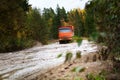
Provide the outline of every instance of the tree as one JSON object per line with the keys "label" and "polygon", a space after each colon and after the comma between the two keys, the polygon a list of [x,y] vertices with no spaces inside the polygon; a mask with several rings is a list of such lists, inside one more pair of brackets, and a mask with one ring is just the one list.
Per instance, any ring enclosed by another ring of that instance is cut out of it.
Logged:
{"label": "tree", "polygon": [[84,19],[84,10],[76,9],[73,10],[68,13],[68,17],[69,23],[70,24],[74,26],[75,26],[75,35],[80,37],[81,36],[85,36],[85,32]]}
{"label": "tree", "polygon": [[0,51],[3,52],[7,51],[11,51],[19,49],[24,48],[25,45],[22,43],[24,39],[25,42],[26,35],[24,29],[25,29],[25,25],[26,13],[28,10],[28,1],[26,0],[14,0],[16,1],[12,0],[10,1],[8,0],[4,0],[0,2],[1,7],[0,8]]}
{"label": "tree", "polygon": [[58,39],[58,28],[61,26],[63,26],[63,23],[67,22],[67,14],[64,8],[62,6],[62,10],[59,6],[58,4],[57,6],[56,13],[53,19],[53,26],[51,32],[52,30],[53,37],[54,39]]}
{"label": "tree", "polygon": [[[30,29],[30,31],[32,34],[31,35],[33,40],[39,41],[44,44],[46,44],[48,39],[48,30],[47,26],[45,22],[45,19],[43,18],[42,17],[39,9],[36,8],[32,10],[28,17],[29,18],[31,19],[28,21],[28,24],[30,25],[28,25]],[[44,35],[44,36],[43,37],[43,35]]]}
{"label": "tree", "polygon": [[94,12],[95,14],[94,10],[94,6],[92,9],[89,7],[92,7],[92,5],[86,5],[85,14],[85,24],[86,32],[86,36],[89,37],[94,34],[96,33],[96,28],[97,30],[96,26],[95,19],[94,15],[95,17]]}
{"label": "tree", "polygon": [[55,16],[55,13],[53,9],[51,8],[44,8],[43,12],[42,17],[45,21],[45,23],[48,29],[48,35],[49,33],[48,37],[49,35],[49,39],[53,39],[53,31],[52,33],[53,25],[53,20]]}
{"label": "tree", "polygon": [[120,28],[120,21],[119,23],[120,18],[119,14],[120,12],[119,7],[120,7],[119,5],[120,1],[118,0],[113,1],[115,0],[93,0],[88,3],[90,4],[87,4],[86,9],[92,9],[94,10],[96,25],[97,23],[99,33],[101,33],[101,32],[105,34],[104,36],[102,34],[101,37],[105,37],[106,38],[103,38],[104,43],[108,46],[108,53],[114,53],[115,56],[115,52],[117,54],[120,54],[120,49],[119,45],[120,46],[119,42],[120,40],[120,35],[119,37],[120,31],[119,32]]}

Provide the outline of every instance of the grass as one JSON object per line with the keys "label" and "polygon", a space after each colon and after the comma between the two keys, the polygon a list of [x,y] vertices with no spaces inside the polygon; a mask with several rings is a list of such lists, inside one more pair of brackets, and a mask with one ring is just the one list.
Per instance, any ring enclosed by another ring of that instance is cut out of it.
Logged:
{"label": "grass", "polygon": [[73,80],[83,80],[83,79],[79,77],[75,77],[75,79]]}
{"label": "grass", "polygon": [[62,57],[62,53],[60,54],[58,54],[57,58],[58,58]]}
{"label": "grass", "polygon": [[97,75],[95,75],[91,73],[86,76],[88,80],[105,80],[105,76],[101,74]]}
{"label": "grass", "polygon": [[79,67],[74,67],[72,70],[72,72],[76,72],[77,73],[85,71],[85,67],[83,67],[77,66]]}
{"label": "grass", "polygon": [[70,62],[73,56],[74,55],[70,52],[67,52],[66,55],[65,59],[66,57],[65,62]]}
{"label": "grass", "polygon": [[81,58],[81,51],[77,51],[76,54],[76,58],[78,58],[76,59]]}

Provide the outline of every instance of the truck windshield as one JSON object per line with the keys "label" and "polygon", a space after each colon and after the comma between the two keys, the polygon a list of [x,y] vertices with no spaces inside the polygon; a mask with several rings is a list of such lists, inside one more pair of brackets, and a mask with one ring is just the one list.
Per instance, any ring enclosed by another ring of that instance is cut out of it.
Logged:
{"label": "truck windshield", "polygon": [[59,32],[71,32],[71,29],[67,28],[61,28],[60,27]]}

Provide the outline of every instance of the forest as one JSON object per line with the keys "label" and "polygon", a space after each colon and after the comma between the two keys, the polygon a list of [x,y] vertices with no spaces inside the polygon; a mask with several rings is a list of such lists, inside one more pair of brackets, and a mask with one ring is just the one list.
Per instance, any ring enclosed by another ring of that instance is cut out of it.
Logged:
{"label": "forest", "polygon": [[84,10],[78,9],[74,9],[70,11],[67,12],[64,8],[65,7],[60,8],[58,4],[55,11],[51,8],[44,8],[44,10],[42,12],[41,10],[36,8],[32,8],[30,4],[28,4],[28,0],[11,0],[9,3],[8,0],[4,0],[0,2],[1,7],[0,8],[0,52],[7,52],[21,50],[27,48],[32,47],[37,41],[42,43],[43,44],[48,44],[50,40],[53,40],[58,39],[58,27],[60,26],[64,26],[71,25],[75,26],[75,36],[82,37],[86,37],[90,39],[91,40],[93,40],[98,43],[104,45],[108,47],[106,53],[111,54],[115,56],[120,56],[120,42],[119,44],[120,38],[120,15],[119,17],[120,9],[120,1],[118,0],[91,0],[87,2]]}

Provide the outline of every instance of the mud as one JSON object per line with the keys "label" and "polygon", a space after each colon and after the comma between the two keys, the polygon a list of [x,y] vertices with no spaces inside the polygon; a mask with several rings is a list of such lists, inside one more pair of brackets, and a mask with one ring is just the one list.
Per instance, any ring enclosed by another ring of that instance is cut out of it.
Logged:
{"label": "mud", "polygon": [[[96,45],[92,43],[87,41],[88,40],[83,40],[82,44],[80,45],[82,46],[78,46],[77,43],[61,44],[58,43],[58,42],[47,45],[41,46],[36,46],[32,48],[21,51],[16,52],[4,53],[0,53],[0,75],[3,80],[28,80],[33,78],[51,69],[64,63],[65,59],[66,52],[70,51],[71,52],[73,53],[73,60],[75,57],[76,53],[78,50],[82,52],[82,55],[92,53],[90,52],[95,52],[97,51],[97,47]],[[62,54],[63,55],[59,58],[56,57],[60,54]]]}

